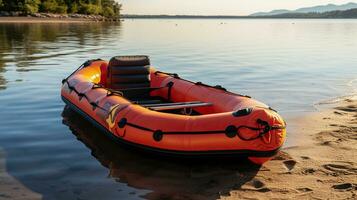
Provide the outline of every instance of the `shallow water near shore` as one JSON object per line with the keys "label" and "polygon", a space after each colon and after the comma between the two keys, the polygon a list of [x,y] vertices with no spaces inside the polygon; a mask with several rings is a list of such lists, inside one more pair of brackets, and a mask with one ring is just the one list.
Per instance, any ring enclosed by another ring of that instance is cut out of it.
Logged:
{"label": "shallow water near shore", "polygon": [[[86,60],[95,58],[110,59],[110,56],[128,54],[146,54],[151,56],[152,64],[161,71],[174,72],[187,79],[214,85],[221,85],[232,91],[251,96],[266,103],[281,113],[288,123],[294,125],[293,117],[316,110],[316,105],[332,102],[343,96],[356,94],[357,74],[357,20],[281,20],[261,19],[257,20],[175,19],[143,19],[133,20],[127,19],[120,24],[97,23],[67,24],[0,24],[0,145],[6,153],[7,171],[27,187],[49,199],[107,199],[168,198],[197,199],[218,198],[252,178],[258,169],[239,164],[235,161],[219,164],[205,163],[201,164],[174,162],[140,154],[120,148],[104,138],[87,122],[64,106],[60,98],[61,79],[68,75]],[[290,127],[287,146],[294,145],[294,138],[299,137]]]}

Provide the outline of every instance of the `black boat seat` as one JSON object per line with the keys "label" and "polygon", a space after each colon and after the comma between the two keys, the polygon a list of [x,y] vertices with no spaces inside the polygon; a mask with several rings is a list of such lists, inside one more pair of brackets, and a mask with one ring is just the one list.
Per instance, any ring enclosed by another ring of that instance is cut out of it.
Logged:
{"label": "black boat seat", "polygon": [[152,110],[158,111],[173,110],[183,109],[187,108],[191,108],[207,106],[211,106],[214,104],[207,102],[193,101],[195,102],[186,102],[172,103],[168,103],[150,104],[141,104],[141,106],[148,108]]}
{"label": "black boat seat", "polygon": [[108,67],[107,84],[109,88],[120,91],[124,94],[124,97],[129,99],[141,97],[142,98],[150,97],[150,61],[148,56],[118,56],[111,58]]}

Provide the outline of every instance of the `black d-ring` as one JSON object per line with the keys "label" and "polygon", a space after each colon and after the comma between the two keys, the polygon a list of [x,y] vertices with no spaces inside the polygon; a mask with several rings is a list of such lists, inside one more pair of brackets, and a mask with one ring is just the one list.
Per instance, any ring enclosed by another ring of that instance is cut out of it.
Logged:
{"label": "black d-ring", "polygon": [[153,139],[158,142],[162,140],[163,136],[163,132],[160,130],[156,130],[153,134]]}
{"label": "black d-ring", "polygon": [[127,123],[127,119],[126,118],[122,118],[118,123],[118,127],[121,128],[123,128]]}
{"label": "black d-ring", "polygon": [[238,130],[235,126],[231,125],[229,126],[225,129],[225,133],[227,137],[232,138],[236,136],[238,132]]}

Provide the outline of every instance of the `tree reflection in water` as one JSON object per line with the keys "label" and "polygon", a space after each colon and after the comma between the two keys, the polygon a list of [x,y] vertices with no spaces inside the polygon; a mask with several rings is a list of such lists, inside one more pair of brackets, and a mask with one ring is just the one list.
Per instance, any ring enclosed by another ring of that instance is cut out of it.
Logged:
{"label": "tree reflection in water", "polygon": [[45,70],[48,66],[38,67],[44,65],[43,60],[40,62],[41,59],[56,58],[56,57],[83,51],[83,47],[87,45],[95,47],[100,45],[100,40],[97,39],[104,35],[108,37],[112,34],[118,36],[117,32],[113,31],[113,29],[121,31],[118,29],[119,23],[83,23],[79,24],[75,23],[19,23],[11,24],[7,23],[3,24],[0,23],[0,90],[5,89],[8,81],[4,74],[9,68],[14,67],[17,72],[25,72],[39,70]]}

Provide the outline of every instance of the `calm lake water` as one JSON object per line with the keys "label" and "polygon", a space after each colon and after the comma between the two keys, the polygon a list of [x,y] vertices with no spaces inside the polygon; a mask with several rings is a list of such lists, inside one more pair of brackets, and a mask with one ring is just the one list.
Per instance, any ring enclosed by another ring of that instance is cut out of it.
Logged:
{"label": "calm lake water", "polygon": [[[138,54],[150,54],[153,65],[162,71],[179,73],[184,78],[214,85],[219,84],[233,91],[251,96],[268,104],[280,112],[287,120],[288,124],[295,124],[291,119],[295,116],[314,111],[319,103],[332,101],[340,96],[357,94],[357,20],[220,20],[141,19],[143,20],[126,20],[120,24],[82,23],[74,24],[0,24],[0,146],[6,153],[7,168],[9,173],[30,189],[43,195],[45,199],[136,199],[140,198],[213,199],[226,194],[252,178],[258,170],[235,161],[231,163],[208,163],[176,162],[172,160],[163,160],[122,149],[105,138],[94,128],[74,112],[66,108],[60,98],[61,79],[68,75],[87,59],[98,58],[109,59],[115,55]],[[288,145],[292,145],[294,140],[299,135],[290,130]]]}

